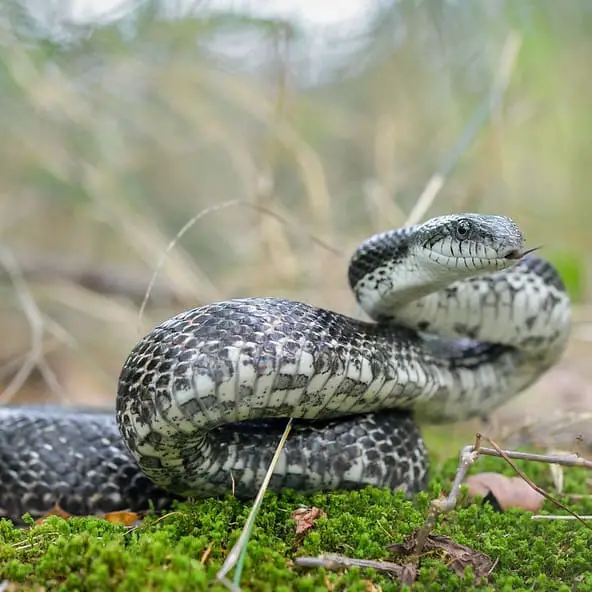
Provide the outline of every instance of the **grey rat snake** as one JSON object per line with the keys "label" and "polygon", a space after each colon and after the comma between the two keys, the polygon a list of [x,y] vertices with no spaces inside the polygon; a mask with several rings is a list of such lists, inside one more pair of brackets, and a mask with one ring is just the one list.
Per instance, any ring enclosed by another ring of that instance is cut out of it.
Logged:
{"label": "grey rat snake", "polygon": [[559,275],[547,261],[525,251],[522,233],[510,219],[501,216],[457,214],[435,218],[417,226],[380,233],[361,244],[351,258],[348,277],[355,297],[372,321],[362,321],[299,302],[275,298],[246,298],[214,303],[179,314],[150,331],[134,348],[124,364],[119,379],[115,413],[55,407],[0,407],[0,515],[16,519],[25,512],[40,516],[57,503],[70,514],[90,514],[125,509],[165,508],[174,498],[214,496],[231,492],[244,499],[256,495],[289,416],[296,420],[271,481],[271,490],[294,489],[305,492],[371,485],[417,491],[425,486],[429,469],[426,451],[414,415],[435,422],[455,421],[486,414],[536,381],[562,355],[570,331],[570,302]]}

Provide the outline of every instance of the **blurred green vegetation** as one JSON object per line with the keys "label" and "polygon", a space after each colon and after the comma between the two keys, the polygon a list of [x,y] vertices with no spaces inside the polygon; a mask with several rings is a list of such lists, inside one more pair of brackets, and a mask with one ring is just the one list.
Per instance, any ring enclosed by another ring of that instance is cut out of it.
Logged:
{"label": "blurred green vegetation", "polygon": [[[532,244],[557,263],[576,302],[589,300],[591,181],[592,82],[588,74],[591,48],[592,5],[588,0],[459,2],[401,0],[373,4],[366,23],[321,33],[301,23],[218,10],[207,4],[135,2],[116,18],[76,25],[60,14],[60,3],[30,5],[8,0],[0,11],[0,201],[2,242],[18,257],[25,251],[81,262],[93,270],[107,263],[145,272],[147,280],[164,257],[159,276],[182,302],[148,307],[144,328],[184,307],[222,298],[252,295],[283,295],[350,313],[356,310],[345,280],[347,257],[358,242],[375,231],[403,224],[434,172],[444,172],[444,185],[423,217],[462,209],[513,215]],[[138,336],[138,302],[127,296],[97,295],[75,285],[34,285],[38,307],[64,330],[52,336],[72,357],[85,350],[84,363],[96,373],[109,393],[121,361]],[[242,200],[258,207],[230,206],[201,217],[167,255],[166,246],[194,214],[228,200]],[[21,304],[9,285],[1,286],[10,322]],[[332,244],[337,254],[310,237]],[[1,351],[0,359],[20,354]]]}

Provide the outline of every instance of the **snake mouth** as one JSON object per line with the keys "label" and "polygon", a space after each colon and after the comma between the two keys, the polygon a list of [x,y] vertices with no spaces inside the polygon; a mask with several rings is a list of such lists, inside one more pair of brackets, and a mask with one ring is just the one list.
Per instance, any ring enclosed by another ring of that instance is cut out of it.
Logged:
{"label": "snake mouth", "polygon": [[524,250],[514,249],[508,252],[504,257],[505,259],[512,260],[519,260],[527,255],[532,253],[536,251],[542,247],[538,246],[530,249]]}

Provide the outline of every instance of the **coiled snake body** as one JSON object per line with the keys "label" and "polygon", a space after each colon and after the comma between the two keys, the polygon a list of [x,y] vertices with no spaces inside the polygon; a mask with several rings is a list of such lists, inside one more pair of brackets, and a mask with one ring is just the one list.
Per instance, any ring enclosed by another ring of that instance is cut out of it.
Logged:
{"label": "coiled snake body", "polygon": [[525,251],[521,232],[510,219],[498,216],[460,214],[435,218],[417,226],[382,233],[367,240],[352,255],[348,280],[360,305],[373,320],[365,322],[299,302],[272,298],[246,298],[211,304],[182,313],[156,327],[137,344],[124,364],[119,380],[115,414],[51,407],[0,407],[0,515],[16,518],[24,512],[40,515],[57,503],[71,515],[165,506],[175,497],[202,497],[232,492],[242,498],[256,495],[289,416],[296,420],[273,476],[270,489],[348,489],[371,485],[417,491],[427,484],[428,458],[413,414],[435,422],[454,421],[484,415],[536,381],[561,356],[569,335],[570,303],[559,276],[549,263]]}

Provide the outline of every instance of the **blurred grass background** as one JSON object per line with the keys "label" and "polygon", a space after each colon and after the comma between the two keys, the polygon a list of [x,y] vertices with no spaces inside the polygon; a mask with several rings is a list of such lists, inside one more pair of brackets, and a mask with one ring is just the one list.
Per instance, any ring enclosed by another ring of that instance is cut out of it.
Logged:
{"label": "blurred grass background", "polygon": [[[590,358],[592,218],[592,80],[590,76],[592,4],[589,0],[390,1],[370,2],[359,19],[324,29],[294,19],[223,8],[214,2],[132,2],[99,20],[72,21],[72,2],[7,0],[0,6],[0,289],[0,403],[47,401],[112,404],[121,362],[144,331],[179,310],[219,299],[259,295],[291,297],[350,314],[358,314],[346,281],[347,260],[356,244],[374,232],[404,224],[425,188],[442,186],[422,218],[462,209],[514,216],[532,245],[543,244],[543,253],[558,265],[574,299],[574,336],[564,363],[500,415],[502,421],[536,415],[549,419],[550,410],[578,411],[580,421],[592,407]],[[141,322],[137,315],[152,273],[165,258]],[[190,219],[210,207],[167,253],[167,246]],[[215,210],[232,199],[242,203]]]}

